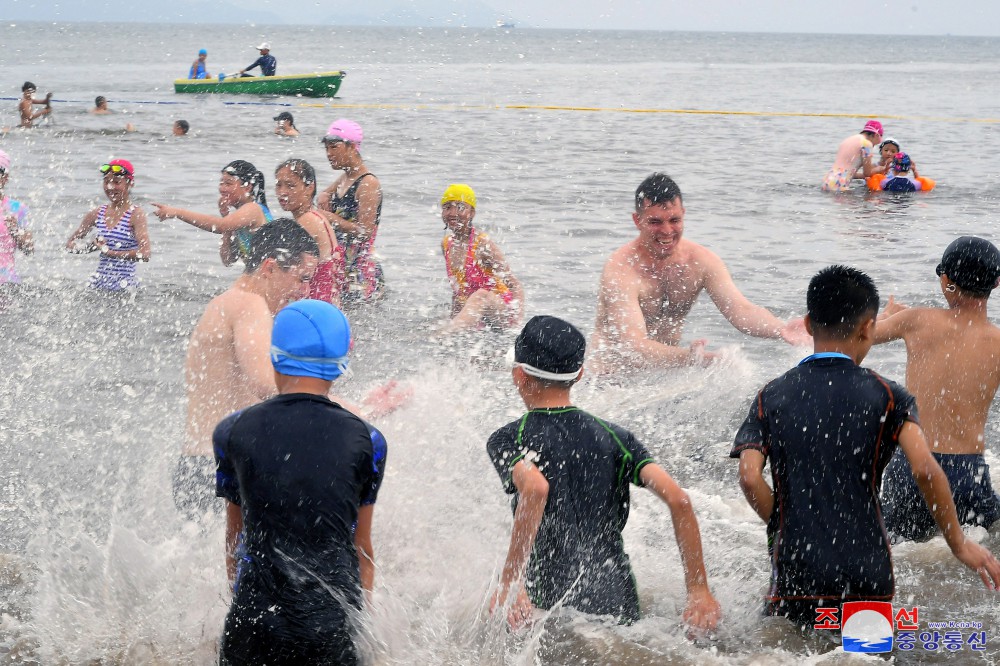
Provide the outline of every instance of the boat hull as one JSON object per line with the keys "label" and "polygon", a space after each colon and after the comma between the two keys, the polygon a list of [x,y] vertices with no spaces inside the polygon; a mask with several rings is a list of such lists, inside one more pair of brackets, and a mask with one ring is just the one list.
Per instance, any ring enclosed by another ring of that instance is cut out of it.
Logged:
{"label": "boat hull", "polygon": [[311,97],[334,97],[338,91],[346,72],[340,71],[265,77],[228,77],[221,81],[216,78],[199,80],[189,79],[178,79],[174,81],[175,93],[281,95]]}

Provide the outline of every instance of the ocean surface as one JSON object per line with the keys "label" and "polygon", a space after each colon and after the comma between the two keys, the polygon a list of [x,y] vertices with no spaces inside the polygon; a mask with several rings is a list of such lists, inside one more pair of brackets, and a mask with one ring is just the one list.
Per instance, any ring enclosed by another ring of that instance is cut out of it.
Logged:
{"label": "ocean surface", "polygon": [[[979,38],[510,30],[5,23],[0,28],[0,126],[17,124],[16,99],[25,79],[54,94],[53,115],[38,129],[0,135],[14,165],[7,193],[28,203],[37,252],[17,259],[24,284],[0,319],[0,664],[212,664],[227,605],[221,517],[189,522],[173,506],[169,480],[184,428],[183,363],[187,337],[207,302],[234,281],[239,269],[219,264],[217,237],[175,220],[150,220],[153,260],[138,267],[145,288],[131,304],[107,300],[83,286],[98,258],[61,249],[86,212],[104,201],[97,167],[112,157],[131,159],[137,170],[134,199],[215,212],[219,170],[232,159],[250,160],[269,178],[279,161],[298,156],[317,166],[322,187],[334,179],[319,140],[332,120],[348,116],[364,126],[363,155],[386,193],[377,245],[392,293],[381,306],[350,313],[356,338],[351,375],[338,388],[353,400],[386,379],[404,380],[415,392],[411,403],[377,423],[390,441],[388,472],[373,516],[378,585],[364,647],[378,664],[839,664],[834,645],[758,615],[769,573],[764,526],[741,497],[730,443],[757,389],[807,353],[775,341],[746,338],[728,325],[707,298],[694,306],[684,339],[706,338],[725,358],[710,368],[638,373],[576,388],[577,404],[635,431],[691,495],[699,518],[710,583],[726,614],[716,636],[692,643],[679,622],[686,594],[668,509],[639,489],[624,537],[640,590],[644,619],[628,628],[563,611],[518,636],[485,619],[490,590],[507,550],[512,514],[484,449],[489,433],[523,412],[502,360],[513,333],[443,339],[428,334],[447,317],[450,292],[441,255],[440,193],[450,182],[467,182],[480,196],[476,222],[498,242],[526,289],[528,314],[559,315],[592,332],[599,273],[610,252],[636,235],[630,216],[635,186],[654,170],[672,174],[684,192],[687,236],[720,254],[746,296],[783,317],[803,314],[805,285],[816,270],[835,261],[872,273],[883,293],[910,304],[943,304],[933,270],[946,244],[963,233],[995,237],[1000,171],[1000,40]],[[988,635],[986,652],[896,652],[896,663],[998,663],[1000,605],[937,539],[894,547],[898,604],[919,607],[920,621],[980,621]],[[878,116],[938,189],[918,195],[825,194],[818,187],[838,144]],[[270,40],[280,73],[345,69],[348,73],[338,100],[175,95],[171,80],[185,75],[199,48],[208,48],[210,73],[232,73],[253,61],[260,40]],[[866,364],[901,381],[906,351],[897,343],[873,350]],[[301,139],[276,138],[271,118],[281,111],[293,112]],[[997,464],[998,417],[988,426],[988,460]],[[998,528],[968,533],[999,552]],[[113,115],[89,116],[95,95],[107,96]],[[189,137],[170,137],[171,123],[183,117],[192,125]]]}

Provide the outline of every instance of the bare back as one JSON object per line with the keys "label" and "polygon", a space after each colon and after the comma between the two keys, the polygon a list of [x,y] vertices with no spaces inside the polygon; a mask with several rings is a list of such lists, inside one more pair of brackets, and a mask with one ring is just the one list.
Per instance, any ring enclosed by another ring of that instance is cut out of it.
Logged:
{"label": "bare back", "polygon": [[184,455],[212,456],[212,434],[219,421],[230,413],[251,405],[276,392],[268,354],[272,317],[264,298],[234,286],[210,302],[191,335],[185,365],[185,376],[188,400],[186,434],[182,451]]}
{"label": "bare back", "polygon": [[915,308],[899,313],[908,317],[903,335],[908,357],[906,376],[907,387],[916,397],[922,426],[932,451],[936,453],[955,454],[983,453],[985,426],[989,408],[1000,385],[1000,329],[986,320],[977,320],[950,309]]}

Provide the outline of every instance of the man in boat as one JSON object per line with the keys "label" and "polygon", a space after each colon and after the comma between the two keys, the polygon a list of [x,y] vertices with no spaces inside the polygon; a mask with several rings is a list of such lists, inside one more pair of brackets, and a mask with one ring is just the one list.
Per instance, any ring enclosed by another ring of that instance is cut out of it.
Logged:
{"label": "man in boat", "polygon": [[250,65],[238,73],[242,76],[250,76],[246,72],[260,66],[261,70],[263,76],[274,76],[276,72],[276,61],[275,57],[269,54],[270,47],[268,42],[263,42],[257,48],[260,54],[259,58]]}
{"label": "man in boat", "polygon": [[685,211],[680,190],[675,181],[665,174],[653,173],[636,189],[633,219],[640,235],[614,252],[606,263],[601,277],[592,362],[598,372],[607,372],[624,367],[666,367],[705,363],[715,356],[705,350],[706,341],[698,340],[687,346],[679,345],[685,318],[701,292],[706,290],[725,318],[740,331],[756,337],[782,339],[791,344],[804,344],[809,341],[802,318],[783,322],[764,308],[749,301],[735,285],[724,262],[712,251],[682,237]]}
{"label": "man in boat", "polygon": [[206,79],[211,78],[210,72],[208,73],[206,64],[207,56],[207,49],[201,49],[198,53],[198,57],[192,64],[190,69],[188,79]]}

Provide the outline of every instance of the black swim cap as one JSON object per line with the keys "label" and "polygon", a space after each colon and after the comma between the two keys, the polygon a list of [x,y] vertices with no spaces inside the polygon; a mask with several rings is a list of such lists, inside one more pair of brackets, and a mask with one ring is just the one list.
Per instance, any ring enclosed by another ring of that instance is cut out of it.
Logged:
{"label": "black swim cap", "polygon": [[30,90],[34,91],[37,90],[35,84],[29,81],[26,81],[22,86],[22,92],[24,92]]}
{"label": "black swim cap", "polygon": [[935,269],[938,276],[945,275],[956,285],[964,291],[985,295],[991,292],[1000,278],[1000,250],[990,242],[982,238],[970,236],[963,236],[952,242],[945,250],[941,262]]}
{"label": "black swim cap", "polygon": [[[554,375],[575,375],[583,365],[586,346],[586,342],[582,333],[570,323],[552,316],[535,316],[527,322],[515,342],[515,362],[524,364],[544,373]],[[529,371],[528,374],[539,376]]]}

